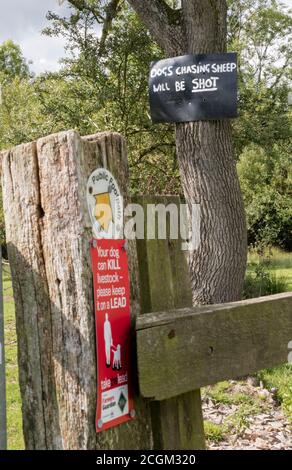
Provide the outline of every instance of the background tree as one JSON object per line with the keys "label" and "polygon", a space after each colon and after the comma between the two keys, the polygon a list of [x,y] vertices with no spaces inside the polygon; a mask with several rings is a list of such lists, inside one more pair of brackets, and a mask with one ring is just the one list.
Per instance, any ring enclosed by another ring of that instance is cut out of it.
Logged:
{"label": "background tree", "polygon": [[245,146],[252,142],[268,150],[277,141],[287,139],[291,136],[291,123],[289,119],[287,103],[287,95],[292,76],[291,66],[292,56],[292,17],[282,4],[273,0],[229,0],[228,31],[229,49],[238,51],[239,57],[240,119],[234,121],[236,152],[239,157]]}
{"label": "background tree", "polygon": [[273,0],[241,0],[229,2],[229,19],[228,23],[229,47],[238,51],[240,60],[240,119],[234,121],[234,132],[239,173],[247,216],[249,244],[262,250],[264,246],[277,245],[286,249],[291,249],[292,243],[291,209],[292,205],[291,182],[291,111],[289,113],[287,95],[291,86],[292,40],[292,17],[282,4]]}
{"label": "background tree", "polygon": [[13,80],[16,76],[26,78],[30,76],[29,68],[27,63],[25,59],[22,54],[20,47],[11,40],[7,40],[2,44],[0,46],[0,71],[1,83],[5,80]]}
{"label": "background tree", "polygon": [[[202,217],[201,240],[199,248],[190,255],[190,265],[194,303],[224,302],[239,299],[241,292],[246,264],[246,242],[244,210],[236,170],[232,144],[231,127],[229,120],[203,121],[192,123],[181,123],[176,125],[176,146],[184,194],[188,204],[200,204]],[[172,8],[162,0],[128,0],[136,11],[166,55],[171,56],[193,53],[219,53],[227,51],[227,6],[225,0],[212,1],[200,0],[182,0],[180,9]]]}
{"label": "background tree", "polygon": [[[107,33],[107,37],[104,43],[102,57],[98,54],[101,38],[95,29],[96,23],[94,17],[76,16],[76,7],[72,5],[72,17],[60,17],[51,13],[47,16],[52,24],[44,31],[50,35],[60,35],[67,38],[70,55],[66,60],[61,74],[55,74],[52,86],[48,89],[48,77],[43,77],[41,93],[44,105],[49,114],[55,113],[55,122],[62,122],[67,118],[67,126],[77,127],[81,133],[93,132],[97,130],[110,129],[122,132],[127,139],[131,171],[131,192],[156,193],[176,193],[181,191],[175,149],[173,126],[169,125],[152,126],[148,101],[148,83],[149,65],[152,59],[162,57],[162,52],[152,39],[133,11],[124,1]],[[60,105],[63,101],[58,93],[51,94],[51,89],[56,88],[61,76],[68,83],[64,88],[68,102],[68,108],[61,110]]]}
{"label": "background tree", "polygon": [[267,246],[278,245],[287,250],[292,250],[292,157],[287,148],[277,145],[267,155],[262,147],[252,144],[246,147],[239,160],[238,167],[241,185],[247,214],[249,243],[261,252]]}
{"label": "background tree", "polygon": [[[50,35],[60,35],[67,39],[67,53],[59,72],[33,77],[18,47],[5,47],[6,62],[2,61],[2,76],[3,99],[0,105],[0,148],[6,148],[54,132],[70,128],[74,128],[84,134],[109,129],[121,131],[126,137],[128,143],[132,193],[182,194],[173,125],[153,125],[150,118],[148,99],[148,83],[149,63],[153,60],[163,58],[165,54],[152,38],[146,28],[125,1],[116,2],[115,9],[111,1],[72,1],[69,14],[63,18],[49,12],[49,26],[45,32]],[[244,174],[240,163],[239,169],[248,222],[249,242],[256,246],[273,243],[288,249],[291,244],[291,233],[286,222],[286,211],[279,208],[283,205],[276,204],[277,196],[269,200],[275,204],[273,208],[273,230],[270,230],[271,218],[260,215],[264,210],[272,212],[267,199],[261,197],[261,188],[252,198],[248,183],[253,177],[252,170],[255,156],[262,155],[266,164],[270,169],[269,178],[281,167],[284,175],[290,165],[291,129],[291,115],[288,111],[287,94],[291,81],[291,17],[281,3],[269,0],[228,0],[227,43],[228,49],[239,53],[239,118],[232,121],[232,128],[236,160],[246,161]],[[5,63],[14,63],[6,52],[17,49],[18,74],[3,72]],[[288,206],[292,204],[288,185],[284,185],[280,200]],[[180,9],[180,2],[170,1],[169,7]],[[270,238],[267,233],[278,234]]]}
{"label": "background tree", "polygon": [[[232,150],[230,121],[210,121],[191,124],[181,124],[176,126],[176,146],[184,194],[190,206],[194,203],[200,203],[203,218],[200,248],[191,255],[190,263],[195,304],[237,299],[240,295],[245,269],[246,250],[244,213]],[[166,3],[161,0],[152,1],[129,1],[149,30],[158,46],[168,55],[177,55],[186,53],[211,52],[222,52],[226,50],[226,1],[210,2],[184,0],[181,4],[174,2]],[[96,22],[103,23],[104,33],[106,21],[106,13],[112,2],[75,2],[70,2],[77,11],[75,17],[71,16],[71,23],[57,22],[68,32],[72,31],[72,23],[79,21],[81,11],[82,19],[88,23],[89,19],[97,16],[96,10],[101,13]],[[87,28],[84,35],[77,37],[81,45],[92,38]],[[97,53],[100,49],[100,39],[92,47]],[[214,222],[220,216],[220,224]],[[110,76],[107,69],[106,76]]]}
{"label": "background tree", "polygon": [[[0,150],[6,146],[12,145],[23,142],[27,135],[25,132],[25,126],[29,124],[25,118],[29,105],[28,97],[31,91],[27,85],[27,81],[31,76],[28,65],[22,54],[20,47],[12,41],[9,40],[0,45]],[[5,233],[3,209],[2,205],[1,188],[0,189],[0,246],[4,244],[5,238]],[[26,92],[19,92],[25,82]],[[31,132],[30,129],[28,135],[30,136]],[[19,99],[22,95],[22,100]]]}

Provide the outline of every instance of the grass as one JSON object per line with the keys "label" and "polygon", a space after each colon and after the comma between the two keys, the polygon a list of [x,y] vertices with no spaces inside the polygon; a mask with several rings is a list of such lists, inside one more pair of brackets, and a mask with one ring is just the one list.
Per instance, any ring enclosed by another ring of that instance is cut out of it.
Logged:
{"label": "grass", "polygon": [[[231,382],[225,381],[212,386],[207,387],[203,389],[203,396],[209,397],[214,403],[227,405],[230,407],[233,405],[237,405],[236,411],[225,417],[224,421],[219,425],[206,420],[204,423],[206,439],[209,441],[217,443],[225,439],[230,434],[235,435],[240,435],[248,426],[250,417],[260,412],[264,406],[260,397],[253,395],[254,396],[232,390]],[[238,385],[243,384],[243,382],[238,382]]]}
{"label": "grass", "polygon": [[[216,443],[225,439],[230,435],[241,435],[245,429],[249,427],[251,417],[257,414],[265,413],[270,405],[266,403],[267,397],[265,394],[261,394],[261,389],[257,388],[246,392],[246,382],[242,381],[225,381],[214,385],[203,388],[203,397],[211,399],[217,405],[224,405],[230,408],[231,413],[226,415],[223,422],[219,425],[205,421],[205,430],[207,440]],[[287,364],[274,369],[261,371],[256,375],[258,383],[262,382],[265,388],[269,389],[276,388],[277,392],[276,397],[291,425],[292,425],[292,365]]]}
{"label": "grass", "polygon": [[263,410],[260,404],[258,399],[256,402],[241,405],[239,409],[231,415],[226,418],[224,426],[226,430],[225,433],[231,433],[235,435],[239,435],[248,427],[249,423],[249,419],[250,417],[259,413]]}
{"label": "grass", "polygon": [[248,258],[248,267],[247,274],[251,274],[254,272],[256,264],[263,263],[268,271],[273,275],[274,275],[276,279],[280,280],[284,279],[286,284],[286,291],[292,291],[292,253],[288,253],[276,248],[271,249],[266,249],[262,255],[260,255],[254,251],[250,251]]}
{"label": "grass", "polygon": [[259,378],[267,389],[277,388],[277,397],[291,425],[292,425],[292,364],[287,364],[277,368],[266,370],[261,371],[257,374]]}
{"label": "grass", "polygon": [[[5,331],[6,346],[7,402],[8,436],[8,448],[17,450],[24,448],[22,429],[21,404],[18,381],[17,348],[15,324],[15,314],[9,268],[5,266],[3,277],[4,299]],[[253,397],[240,393],[229,393],[229,384],[227,381],[208,388],[208,395],[215,401],[219,403],[240,405],[240,409],[227,418],[223,426],[205,420],[205,428],[206,438],[214,442],[219,442],[224,439],[224,435],[232,430],[239,432],[247,425],[248,417],[258,412],[260,408],[260,400],[255,402]],[[286,283],[277,283],[277,287],[285,286],[285,290],[292,290],[292,253],[288,254],[274,248],[271,253],[266,253],[261,257],[255,253],[250,253],[249,258],[248,275],[253,276],[258,263],[266,260],[265,269],[279,280],[285,277]],[[292,425],[292,365],[285,365],[274,369],[261,371],[258,375],[266,388],[278,388],[278,397],[285,413]]]}
{"label": "grass", "polygon": [[211,422],[212,421],[205,420],[204,425],[204,429],[206,440],[218,443],[224,439],[224,432],[223,427],[219,425]]}
{"label": "grass", "polygon": [[17,346],[15,322],[15,313],[12,289],[11,284],[9,268],[4,266],[3,280],[4,300],[5,334],[5,348],[6,370],[7,413],[8,441],[8,449],[13,450],[19,450],[24,448],[22,429],[22,424],[21,403],[18,379],[17,352]]}
{"label": "grass", "polygon": [[[237,409],[229,415],[225,417],[224,421],[219,425],[206,420],[204,423],[206,437],[207,441],[217,443],[225,439],[229,435],[241,435],[245,429],[249,427],[249,418],[265,411],[265,399],[259,393],[250,395],[244,393],[231,391],[231,385],[228,381],[224,381],[215,385],[207,387],[203,389],[203,395],[208,397],[217,404],[222,404],[230,406],[237,405]],[[258,380],[262,382],[265,388],[270,389],[277,388],[277,397],[282,408],[290,424],[292,425],[292,365],[287,364],[280,367],[269,370],[260,371],[257,375]]]}
{"label": "grass", "polygon": [[229,390],[230,388],[230,383],[227,381],[223,381],[211,387],[206,388],[207,394],[214,402],[229,405],[235,404],[236,405],[241,404],[252,405],[254,402],[254,398],[239,392],[231,394]]}

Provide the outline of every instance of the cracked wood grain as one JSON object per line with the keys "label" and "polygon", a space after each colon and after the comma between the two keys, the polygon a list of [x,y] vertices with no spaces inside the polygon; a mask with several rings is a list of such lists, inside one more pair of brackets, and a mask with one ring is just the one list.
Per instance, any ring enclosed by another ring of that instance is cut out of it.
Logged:
{"label": "cracked wood grain", "polygon": [[[21,145],[1,154],[1,170],[8,251],[12,274],[15,301],[18,344],[19,376],[23,408],[23,425],[26,449],[138,449],[151,448],[152,442],[150,415],[147,404],[136,392],[135,405],[138,419],[99,434],[95,433],[96,383],[96,362],[94,316],[91,263],[89,255],[89,241],[91,237],[91,226],[86,205],[86,182],[92,171],[98,167],[104,166],[112,171],[120,186],[123,195],[127,198],[127,154],[124,139],[117,133],[104,133],[82,138],[75,131],[67,131],[41,138],[36,142]],[[139,313],[139,288],[135,270],[131,270],[131,313],[133,320]],[[137,263],[136,247],[132,242],[129,254],[129,264],[134,267]]]}

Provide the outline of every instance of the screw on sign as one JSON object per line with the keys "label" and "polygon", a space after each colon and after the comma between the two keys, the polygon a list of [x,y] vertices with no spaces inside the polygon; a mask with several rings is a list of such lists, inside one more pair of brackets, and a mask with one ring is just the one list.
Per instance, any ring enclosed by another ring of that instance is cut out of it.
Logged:
{"label": "screw on sign", "polygon": [[122,239],[123,215],[122,200],[118,186],[113,176],[105,169],[101,168],[92,173],[87,184],[87,202],[93,230],[95,237],[90,243],[90,249],[93,273],[97,351],[97,396],[96,429],[99,432],[134,418],[133,397],[131,379],[130,355],[131,337],[130,306],[130,292],[126,241]]}

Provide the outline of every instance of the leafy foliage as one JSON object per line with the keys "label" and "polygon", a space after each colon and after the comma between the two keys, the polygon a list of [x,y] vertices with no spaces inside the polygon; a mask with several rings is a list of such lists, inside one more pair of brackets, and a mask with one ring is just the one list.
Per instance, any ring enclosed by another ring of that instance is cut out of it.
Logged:
{"label": "leafy foliage", "polygon": [[[107,35],[103,48],[103,55],[99,55],[100,39],[93,28],[94,19],[78,15],[78,18],[62,19],[50,14],[52,25],[45,32],[50,35],[61,34],[68,38],[70,45],[71,57],[66,59],[62,74],[66,83],[60,93],[66,95],[66,109],[60,107],[60,103],[64,101],[58,92],[52,96],[48,88],[52,77],[43,77],[41,95],[43,104],[49,114],[54,112],[56,122],[65,127],[75,127],[82,133],[90,133],[106,129],[121,132],[127,139],[131,172],[132,191],[164,193],[180,191],[178,170],[175,155],[173,126],[153,126],[151,121],[148,100],[148,81],[149,65],[151,61],[162,56],[162,52],[152,40],[148,32],[131,9],[124,5],[115,18]],[[60,75],[55,75],[51,86],[56,90]]]}
{"label": "leafy foliage", "polygon": [[288,148],[284,145],[275,145],[269,152],[265,152],[261,147],[252,144],[244,150],[237,165],[246,209],[248,227],[249,243],[259,248],[269,245],[279,245],[288,250],[292,250],[292,156]]}
{"label": "leafy foliage", "polygon": [[5,81],[9,81],[13,80],[16,76],[24,78],[29,78],[29,68],[22,54],[20,47],[11,40],[6,41],[0,45],[0,79],[2,84],[4,80]]}
{"label": "leafy foliage", "polygon": [[245,146],[251,143],[255,143],[266,149],[278,141],[291,138],[291,117],[288,113],[287,93],[291,84],[292,72],[291,68],[292,50],[292,18],[283,6],[274,0],[229,0],[229,29],[228,34],[230,50],[239,51],[239,96],[240,118],[234,122],[235,141],[237,156],[243,151]]}
{"label": "leafy foliage", "polygon": [[[64,17],[48,12],[49,25],[44,32],[48,35],[65,37],[67,42],[67,54],[60,72],[33,77],[18,46],[9,41],[0,46],[0,80],[2,87],[2,103],[0,107],[0,150],[50,133],[73,128],[84,134],[107,130],[113,130],[123,133],[128,143],[131,181],[131,192],[136,193],[181,193],[178,164],[176,158],[174,130],[172,125],[153,125],[150,118],[148,100],[148,74],[150,62],[163,56],[161,50],[152,40],[148,32],[124,0],[70,0],[70,13]],[[239,94],[240,116],[233,123],[236,156],[247,214],[250,243],[258,245],[274,243],[291,248],[291,151],[291,114],[288,110],[287,95],[291,81],[291,40],[292,20],[286,9],[274,0],[228,0],[228,48],[239,52]],[[169,0],[169,6],[176,9],[180,8],[180,1]]]}

